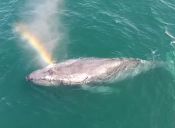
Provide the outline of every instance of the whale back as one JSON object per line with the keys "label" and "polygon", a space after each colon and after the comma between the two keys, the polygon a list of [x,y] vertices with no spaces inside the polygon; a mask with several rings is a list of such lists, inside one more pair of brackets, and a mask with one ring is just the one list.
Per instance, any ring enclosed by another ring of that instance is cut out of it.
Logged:
{"label": "whale back", "polygon": [[81,58],[79,59],[74,59],[51,65],[43,69],[35,71],[29,75],[29,79],[32,78],[31,82],[32,81],[37,84],[46,85],[79,85],[91,83],[96,83],[109,81],[116,80],[121,80],[129,76],[134,76],[143,71],[143,70],[147,70],[149,68],[144,68],[146,64],[147,66],[145,67],[149,67],[151,63],[148,61],[144,61],[139,59],[125,58],[114,58],[110,59],[102,58]]}

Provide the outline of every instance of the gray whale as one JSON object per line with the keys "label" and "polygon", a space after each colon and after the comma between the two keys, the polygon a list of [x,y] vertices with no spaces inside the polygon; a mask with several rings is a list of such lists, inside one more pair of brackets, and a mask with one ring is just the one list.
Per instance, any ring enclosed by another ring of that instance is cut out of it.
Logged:
{"label": "gray whale", "polygon": [[140,73],[148,70],[155,67],[155,63],[148,61],[139,59],[129,58],[81,58],[77,59],[72,59],[62,62],[54,64],[52,64],[42,69],[33,72],[25,78],[29,81],[30,81],[35,84],[45,86],[50,86],[69,85],[67,86],[90,84],[94,84],[104,82],[109,82],[122,80],[128,77],[132,77],[135,76]]}

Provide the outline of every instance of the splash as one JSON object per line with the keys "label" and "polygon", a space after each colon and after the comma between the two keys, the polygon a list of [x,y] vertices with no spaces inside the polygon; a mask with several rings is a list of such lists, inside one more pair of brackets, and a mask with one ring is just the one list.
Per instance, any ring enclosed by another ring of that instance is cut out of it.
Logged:
{"label": "splash", "polygon": [[29,44],[38,52],[41,57],[47,64],[51,64],[53,63],[51,54],[46,50],[48,49],[44,49],[46,48],[42,45],[42,43],[33,33],[28,30],[26,26],[22,24],[18,24],[17,26],[16,24],[16,31],[19,32],[22,38],[26,39]]}

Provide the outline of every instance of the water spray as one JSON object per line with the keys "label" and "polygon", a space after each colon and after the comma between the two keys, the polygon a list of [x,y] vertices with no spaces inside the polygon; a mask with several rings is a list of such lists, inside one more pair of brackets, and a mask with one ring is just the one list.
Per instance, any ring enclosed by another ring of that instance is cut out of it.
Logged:
{"label": "water spray", "polygon": [[19,33],[21,37],[27,41],[27,43],[29,43],[38,53],[44,61],[45,62],[48,64],[52,64],[53,62],[52,56],[43,45],[43,44],[40,39],[29,30],[28,27],[23,24],[17,24],[16,27],[15,26],[17,32]]}
{"label": "water spray", "polygon": [[17,32],[22,39],[23,39],[35,49],[43,61],[44,62],[49,65],[53,63],[52,53],[57,46],[59,46],[60,42],[60,41],[63,37],[62,25],[60,21],[60,16],[59,11],[63,6],[64,4],[63,0],[51,0],[53,1],[47,0],[27,0],[25,5],[24,6],[24,11],[22,11],[21,22],[17,23],[14,27],[15,28],[15,32]]}

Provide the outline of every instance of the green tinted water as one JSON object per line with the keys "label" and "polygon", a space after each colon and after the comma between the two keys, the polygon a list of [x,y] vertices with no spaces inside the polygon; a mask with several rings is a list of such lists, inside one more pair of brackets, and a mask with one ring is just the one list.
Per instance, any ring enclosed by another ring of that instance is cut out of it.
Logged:
{"label": "green tinted water", "polygon": [[[0,127],[5,128],[24,128],[38,127],[47,128],[83,128],[171,128],[175,127],[174,119],[175,117],[175,85],[173,71],[169,71],[164,68],[153,69],[134,78],[111,84],[103,84],[101,88],[95,88],[88,89],[63,87],[51,88],[35,87],[25,81],[25,76],[31,72],[41,67],[38,63],[35,57],[36,53],[15,35],[13,31],[13,25],[17,22],[22,20],[26,15],[30,15],[28,8],[26,8],[26,3],[30,0],[0,0],[0,92]],[[129,1],[117,0],[118,1],[110,0],[106,1],[98,0],[78,0],[74,1],[70,0],[64,0],[64,7],[57,13],[65,30],[64,32],[65,36],[60,45],[54,49],[54,56],[57,60],[82,57],[128,57],[139,58],[148,60],[152,60],[173,61],[173,57],[167,58],[167,54],[172,55],[174,49],[171,45],[173,39],[165,33],[166,28],[172,35],[175,35],[175,2],[172,0],[142,0],[138,1],[134,0]],[[35,0],[31,3],[35,4]],[[103,87],[107,85],[109,88]]]}

